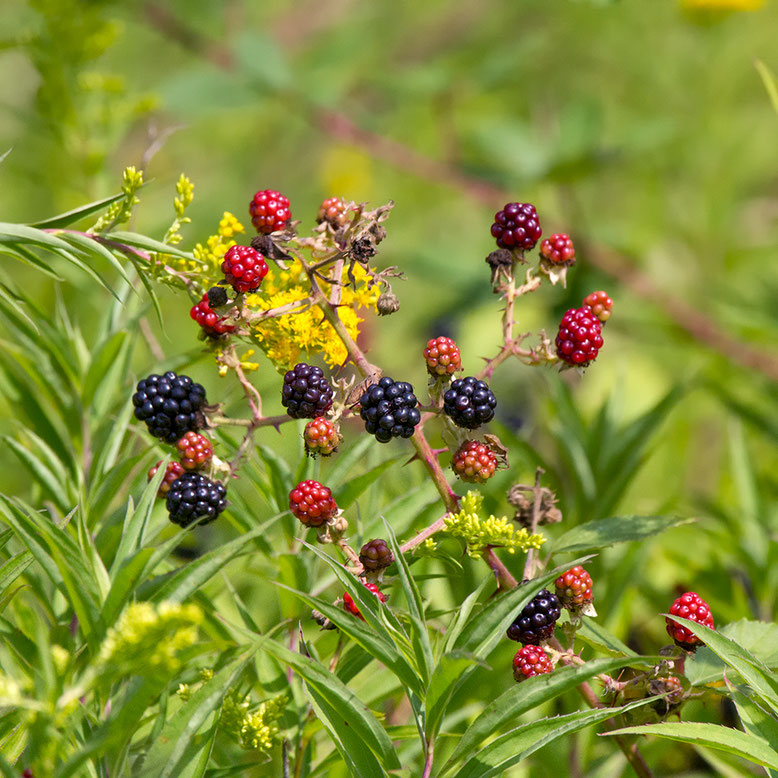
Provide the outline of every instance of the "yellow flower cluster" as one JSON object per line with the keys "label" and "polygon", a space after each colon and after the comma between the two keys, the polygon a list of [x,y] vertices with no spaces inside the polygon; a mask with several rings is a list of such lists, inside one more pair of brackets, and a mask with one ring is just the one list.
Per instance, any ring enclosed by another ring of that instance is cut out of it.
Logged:
{"label": "yellow flower cluster", "polygon": [[750,11],[757,10],[764,5],[764,0],[680,0],[684,9],[694,11]]}
{"label": "yellow flower cluster", "polygon": [[[280,372],[286,371],[298,361],[303,353],[307,355],[321,354],[328,366],[334,367],[344,363],[347,357],[347,350],[318,305],[308,305],[287,314],[259,321],[254,326],[254,337],[259,346]],[[294,260],[286,271],[272,267],[257,293],[248,295],[245,301],[248,307],[256,311],[269,310],[306,300],[310,295],[308,280],[301,263]],[[364,319],[358,315],[358,308],[374,310],[381,290],[358,264],[353,270],[354,286],[349,283],[347,269],[343,270],[340,306],[336,310],[348,333],[356,340],[359,333],[359,325]]]}
{"label": "yellow flower cluster", "polygon": [[504,548],[513,554],[517,550],[525,552],[532,548],[538,548],[546,541],[542,535],[529,533],[525,528],[516,529],[514,524],[505,517],[496,517],[492,515],[483,520],[479,515],[483,499],[482,495],[476,492],[470,491],[462,499],[460,512],[444,517],[445,531],[464,540],[467,547],[467,553],[471,556],[479,556],[487,546],[496,546]]}
{"label": "yellow flower cluster", "polygon": [[163,602],[157,605],[148,602],[132,603],[120,617],[115,627],[110,630],[101,649],[99,663],[104,670],[114,671],[123,675],[168,676],[180,668],[181,663],[178,654],[196,643],[198,627],[204,618],[201,609],[194,604],[185,605],[169,602]]}
{"label": "yellow flower cluster", "polygon": [[237,740],[244,749],[251,750],[269,751],[279,731],[278,720],[282,715],[288,701],[287,697],[283,694],[261,703],[255,711],[251,712],[249,699],[241,699],[235,690],[231,690],[224,698],[220,719],[220,726]]}

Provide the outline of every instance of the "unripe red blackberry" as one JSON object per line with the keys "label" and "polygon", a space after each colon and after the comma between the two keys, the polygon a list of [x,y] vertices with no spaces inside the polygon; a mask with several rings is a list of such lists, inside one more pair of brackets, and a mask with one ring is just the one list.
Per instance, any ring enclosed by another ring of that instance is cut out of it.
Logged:
{"label": "unripe red blackberry", "polygon": [[369,387],[360,398],[360,414],[365,424],[365,428],[368,433],[375,435],[377,441],[383,443],[389,442],[392,437],[410,438],[421,419],[421,415],[417,407],[418,401],[409,382],[396,381],[386,376],[380,379],[378,383]]}
{"label": "unripe red blackberry", "polygon": [[456,475],[463,481],[470,483],[484,483],[493,475],[497,467],[497,458],[494,452],[486,445],[478,441],[464,441],[452,457],[451,466]]}
{"label": "unripe red blackberry", "polygon": [[390,566],[394,561],[394,555],[385,540],[381,539],[373,539],[363,545],[360,551],[359,559],[366,570],[373,571],[380,570]]}
{"label": "unripe red blackberry", "polygon": [[490,421],[494,416],[494,410],[497,404],[496,398],[485,382],[472,376],[454,380],[444,395],[444,412],[459,428],[474,429]]}
{"label": "unripe red blackberry", "polygon": [[[343,605],[345,610],[364,621],[364,619],[353,599],[349,593],[344,593],[343,598]],[[379,599],[383,604],[386,600],[385,595],[381,592],[376,584],[363,582],[363,585]]]}
{"label": "unripe red blackberry", "polygon": [[428,341],[424,353],[428,373],[433,377],[444,376],[449,376],[461,369],[461,358],[460,351],[453,339],[446,337],[439,337]]}
{"label": "unripe red blackberry", "polygon": [[307,527],[320,527],[335,516],[339,509],[330,489],[315,480],[307,480],[300,483],[289,492],[289,506],[292,513]]}
{"label": "unripe red blackberry", "polygon": [[289,199],[274,190],[257,191],[250,203],[249,208],[252,223],[258,232],[267,234],[284,229],[291,216]]}
{"label": "unripe red blackberry", "polygon": [[[161,498],[166,496],[170,488],[170,485],[185,472],[184,467],[178,461],[172,461],[167,464],[165,474],[157,492],[157,496]],[[158,461],[148,472],[148,481],[151,481],[161,465],[163,461]]]}
{"label": "unripe red blackberry", "polygon": [[585,366],[594,361],[603,345],[601,330],[602,325],[587,304],[577,309],[569,309],[565,314],[560,323],[556,341],[557,354],[562,361],[574,366]]}
{"label": "unripe red blackberry", "polygon": [[592,310],[592,312],[598,319],[601,323],[605,323],[611,316],[613,303],[612,299],[603,291],[596,291],[586,296],[583,301],[583,305],[588,305]]}
{"label": "unripe red blackberry", "polygon": [[207,405],[205,389],[198,383],[193,382],[189,376],[180,375],[168,370],[163,376],[153,374],[138,382],[132,401],[136,418],[145,422],[150,433],[156,437],[169,443],[174,443],[187,431],[203,428],[206,423],[202,408]]}
{"label": "unripe red blackberry", "polygon": [[648,685],[648,692],[649,696],[654,696],[665,695],[662,699],[657,701],[652,707],[660,716],[664,716],[683,702],[685,691],[679,678],[673,676],[652,679]]}
{"label": "unripe red blackberry", "polygon": [[287,410],[288,415],[294,418],[313,418],[324,415],[332,405],[334,394],[334,390],[324,375],[321,368],[303,363],[298,363],[293,369],[286,372],[282,389],[282,404]]}
{"label": "unripe red blackberry", "polygon": [[234,325],[229,324],[229,320],[219,316],[211,309],[207,294],[202,297],[201,301],[192,307],[190,311],[191,318],[196,321],[207,335],[211,337],[218,337],[223,334],[234,331]]}
{"label": "unripe red blackberry", "polygon": [[221,268],[226,280],[236,292],[242,293],[254,291],[258,289],[263,279],[268,274],[268,267],[263,255],[250,246],[233,245],[226,253]]}
{"label": "unripe red blackberry", "polygon": [[495,220],[491,228],[491,233],[500,248],[509,249],[531,250],[535,245],[541,236],[542,232],[535,207],[528,203],[519,203],[515,202],[506,204],[503,209],[495,214]]}
{"label": "unripe red blackberry", "polygon": [[183,527],[187,527],[198,519],[205,518],[202,523],[208,523],[216,519],[227,505],[226,490],[222,483],[212,481],[204,475],[188,471],[173,482],[167,495],[166,504],[170,521]]}
{"label": "unripe red blackberry", "polygon": [[575,264],[575,251],[572,239],[566,234],[555,234],[548,238],[542,241],[539,251],[542,258],[553,264],[560,265],[571,265]]}
{"label": "unripe red blackberry", "polygon": [[577,611],[587,604],[592,603],[592,579],[586,570],[582,566],[577,565],[564,573],[555,580],[555,588],[556,594],[562,605],[569,610]]}
{"label": "unripe red blackberry", "polygon": [[[669,611],[671,615],[679,616],[698,623],[714,630],[714,621],[708,605],[700,596],[693,592],[686,592],[674,602]],[[694,651],[699,646],[705,644],[698,637],[677,622],[666,616],[666,628],[669,635],[678,646],[688,651]]]}
{"label": "unripe red blackberry", "polygon": [[513,659],[513,671],[514,677],[517,682],[523,681],[527,678],[541,674],[547,674],[552,672],[554,668],[550,658],[543,649],[538,646],[532,645],[525,645],[516,653]]}
{"label": "unripe red blackberry", "polygon": [[348,220],[348,213],[347,206],[340,197],[333,197],[326,199],[322,202],[317,215],[317,223],[327,222],[335,228],[343,227]]}
{"label": "unripe red blackberry", "polygon": [[313,457],[317,455],[329,456],[336,451],[338,446],[343,439],[334,423],[324,417],[319,417],[312,420],[306,425],[303,433],[304,445],[307,453]]}
{"label": "unripe red blackberry", "polygon": [[555,595],[544,589],[539,592],[522,610],[508,629],[506,634],[509,639],[520,642],[525,645],[537,645],[553,636],[555,625],[561,614],[561,607],[559,601]]}
{"label": "unripe red blackberry", "polygon": [[187,470],[196,470],[201,469],[212,459],[213,453],[213,448],[211,442],[207,437],[192,431],[190,431],[177,441],[176,446],[178,452],[181,459],[181,465]]}

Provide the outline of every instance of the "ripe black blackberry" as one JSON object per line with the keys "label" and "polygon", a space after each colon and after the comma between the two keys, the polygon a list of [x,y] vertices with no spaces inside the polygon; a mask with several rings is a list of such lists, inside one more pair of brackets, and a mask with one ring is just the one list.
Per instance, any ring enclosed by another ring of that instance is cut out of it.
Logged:
{"label": "ripe black blackberry", "polygon": [[526,645],[539,645],[541,641],[547,640],[553,636],[555,625],[561,614],[561,606],[557,597],[544,588],[524,607],[506,633],[508,638]]}
{"label": "ripe black blackberry", "polygon": [[374,435],[379,442],[386,443],[393,437],[410,438],[413,434],[415,426],[420,422],[421,416],[417,407],[418,401],[409,382],[396,382],[388,377],[382,377],[380,381],[367,389],[360,399],[361,415],[367,432]]}
{"label": "ripe black blackberry", "polygon": [[282,392],[282,404],[287,410],[288,415],[293,418],[315,418],[324,415],[332,405],[334,394],[334,390],[325,377],[320,367],[308,365],[304,363],[298,363],[294,368],[285,374]]}
{"label": "ripe black blackberry", "polygon": [[496,398],[486,383],[472,376],[453,381],[450,388],[444,393],[444,411],[458,427],[474,429],[494,418],[494,410],[497,404]]}
{"label": "ripe black blackberry", "polygon": [[195,431],[206,426],[205,418],[202,409],[207,404],[205,388],[188,376],[169,371],[162,376],[153,374],[137,383],[136,392],[132,397],[136,418],[145,422],[150,433],[154,436],[169,443],[174,443],[189,431]]}
{"label": "ripe black blackberry", "polygon": [[169,515],[170,521],[183,527],[187,527],[195,521],[201,518],[207,519],[203,523],[208,523],[214,520],[223,511],[227,504],[225,487],[220,483],[212,481],[199,473],[190,472],[183,475],[172,483],[166,499],[166,504]]}

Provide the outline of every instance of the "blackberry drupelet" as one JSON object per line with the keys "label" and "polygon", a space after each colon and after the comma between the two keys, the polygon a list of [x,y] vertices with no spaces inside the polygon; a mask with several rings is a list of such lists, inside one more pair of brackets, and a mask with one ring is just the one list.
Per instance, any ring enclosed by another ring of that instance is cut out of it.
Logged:
{"label": "blackberry drupelet", "polygon": [[386,443],[393,437],[410,438],[421,418],[420,412],[417,408],[418,401],[409,382],[396,382],[388,377],[384,377],[367,389],[360,399],[361,410],[360,414],[365,423],[366,432],[374,435],[379,442]]}
{"label": "blackberry drupelet", "polygon": [[[363,620],[365,620],[353,599],[349,593],[344,593],[343,598],[343,605],[345,610]],[[385,595],[381,592],[376,584],[363,582],[364,586],[379,599],[381,603],[385,603],[386,599]]]}
{"label": "blackberry drupelet", "polygon": [[458,427],[474,429],[494,418],[494,410],[497,404],[496,398],[486,383],[472,376],[453,381],[450,388],[444,393],[444,411]]}
{"label": "blackberry drupelet", "polygon": [[303,363],[298,363],[294,368],[285,374],[282,392],[282,404],[287,410],[288,415],[293,418],[315,418],[324,415],[332,405],[334,394],[334,390],[325,377],[321,368]]}
{"label": "blackberry drupelet", "polygon": [[591,308],[592,312],[603,325],[609,319],[612,313],[613,304],[612,300],[605,291],[600,290],[591,293],[584,298],[583,303]]}
{"label": "blackberry drupelet", "polygon": [[190,472],[184,474],[171,484],[166,500],[170,521],[183,527],[187,527],[200,518],[206,518],[202,523],[209,523],[217,518],[227,505],[226,494],[226,489],[221,483],[212,481],[199,473]]}
{"label": "blackberry drupelet", "polygon": [[284,229],[291,216],[289,199],[274,190],[262,190],[255,193],[249,205],[251,220],[258,233],[268,234]]}
{"label": "blackberry drupelet", "polygon": [[349,219],[347,207],[341,198],[336,197],[326,199],[322,202],[317,215],[317,223],[327,222],[335,228],[343,227]]}
{"label": "blackberry drupelet", "polygon": [[500,248],[509,249],[531,250],[541,236],[542,232],[535,207],[528,203],[519,203],[515,202],[506,204],[503,209],[495,214],[495,220],[491,228],[491,233]]}
{"label": "blackberry drupelet", "polygon": [[513,672],[515,680],[519,682],[527,678],[542,674],[547,674],[553,671],[553,665],[549,657],[543,649],[538,646],[530,645],[524,645],[515,655],[513,659]]}
{"label": "blackberry drupelet", "polygon": [[507,630],[507,638],[526,644],[537,645],[553,636],[555,625],[561,614],[560,602],[556,596],[544,588],[525,606],[513,623]]}
{"label": "blackberry drupelet", "polygon": [[150,433],[154,436],[169,443],[174,443],[188,431],[195,431],[204,427],[206,423],[202,409],[207,403],[205,389],[186,375],[179,375],[169,370],[162,376],[153,374],[137,383],[136,392],[132,397],[136,418],[145,422]]}

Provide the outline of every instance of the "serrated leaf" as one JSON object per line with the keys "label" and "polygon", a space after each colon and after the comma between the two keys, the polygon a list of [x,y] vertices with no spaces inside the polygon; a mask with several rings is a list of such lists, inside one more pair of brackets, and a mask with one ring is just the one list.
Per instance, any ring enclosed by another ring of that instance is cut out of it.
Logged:
{"label": "serrated leaf", "polygon": [[606,548],[618,543],[640,540],[652,536],[672,527],[693,522],[694,519],[670,516],[622,516],[591,521],[570,530],[557,539],[553,546],[553,553],[567,553]]}
{"label": "serrated leaf", "polygon": [[767,745],[761,738],[725,726],[696,722],[683,722],[681,723],[667,723],[630,727],[603,734],[605,736],[633,734],[644,735],[653,735],[681,742],[704,746],[736,755],[749,761],[778,771],[778,753]]}
{"label": "serrated leaf", "polygon": [[[764,740],[774,749],[778,749],[778,718],[771,714],[747,693],[747,689],[742,691],[727,680],[727,687],[729,694],[736,706],[743,729],[748,733]],[[770,771],[772,776],[778,774],[774,771]]]}

